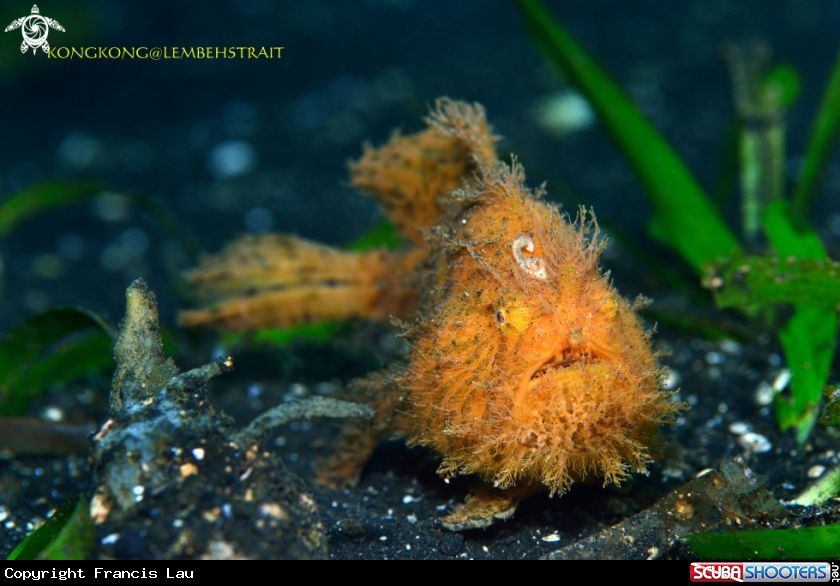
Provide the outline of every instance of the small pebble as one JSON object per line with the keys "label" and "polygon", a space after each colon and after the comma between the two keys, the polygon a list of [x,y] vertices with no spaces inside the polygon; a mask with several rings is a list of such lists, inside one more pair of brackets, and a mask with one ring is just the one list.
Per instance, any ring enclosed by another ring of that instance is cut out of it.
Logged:
{"label": "small pebble", "polygon": [[542,98],[533,110],[533,116],[538,125],[546,131],[559,138],[591,126],[596,119],[593,109],[584,96],[574,91],[565,90]]}
{"label": "small pebble", "polygon": [[786,368],[781,370],[774,380],[773,387],[776,392],[780,392],[784,390],[792,378],[792,374],[790,370]]}
{"label": "small pebble", "polygon": [[219,179],[226,179],[246,174],[252,171],[256,166],[256,152],[253,146],[245,141],[229,141],[217,145],[211,152],[208,164],[208,170]]}
{"label": "small pebble", "polygon": [[78,170],[86,169],[91,165],[102,150],[102,146],[98,140],[81,131],[74,131],[67,134],[62,140],[58,147],[57,157],[62,164],[68,167]]}
{"label": "small pebble", "polygon": [[674,389],[678,387],[681,382],[682,378],[680,374],[675,369],[670,369],[667,376],[663,382],[663,389],[669,391]]}
{"label": "small pebble", "polygon": [[720,349],[729,354],[736,354],[740,353],[741,349],[741,345],[735,341],[729,340],[724,340],[719,343]]}
{"label": "small pebble", "polygon": [[56,423],[63,421],[65,416],[64,411],[60,407],[52,405],[45,408],[42,413],[42,417],[47,420]]}
{"label": "small pebble", "polygon": [[735,422],[729,425],[729,429],[730,433],[740,436],[750,432],[752,428],[749,424],[742,422]]}
{"label": "small pebble", "polygon": [[749,432],[740,436],[737,441],[740,446],[746,450],[757,454],[767,452],[772,449],[772,443],[764,436],[753,432]]}
{"label": "small pebble", "polygon": [[755,402],[759,405],[764,406],[772,404],[776,393],[772,385],[763,380],[758,386],[755,393]]}

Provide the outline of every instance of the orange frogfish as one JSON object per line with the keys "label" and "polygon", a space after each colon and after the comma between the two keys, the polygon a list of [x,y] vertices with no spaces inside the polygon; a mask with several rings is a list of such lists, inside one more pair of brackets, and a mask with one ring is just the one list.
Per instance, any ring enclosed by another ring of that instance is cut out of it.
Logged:
{"label": "orange frogfish", "polygon": [[646,472],[662,423],[672,422],[681,406],[660,389],[663,374],[634,306],[621,297],[598,265],[603,243],[597,240],[597,222],[583,211],[574,223],[524,185],[524,171],[514,158],[511,166],[497,159],[494,137],[482,106],[439,98],[423,132],[407,136],[396,134],[382,148],[366,148],[362,158],[350,164],[352,185],[380,200],[390,221],[411,245],[397,252],[349,253],[288,236],[244,237],[186,275],[198,294],[216,298],[205,308],[181,312],[181,324],[241,329],[355,317],[398,321],[411,348],[404,364],[355,383],[357,394],[377,407],[377,416],[368,429],[347,432],[344,455],[332,471],[345,478],[359,472],[378,435],[391,432],[434,451],[443,459],[438,472],[446,479],[458,474],[473,474],[488,482],[447,519],[450,529],[480,527],[510,515],[520,498],[543,487],[553,494],[565,492],[574,480],[603,477],[605,483],[619,483],[634,472]]}

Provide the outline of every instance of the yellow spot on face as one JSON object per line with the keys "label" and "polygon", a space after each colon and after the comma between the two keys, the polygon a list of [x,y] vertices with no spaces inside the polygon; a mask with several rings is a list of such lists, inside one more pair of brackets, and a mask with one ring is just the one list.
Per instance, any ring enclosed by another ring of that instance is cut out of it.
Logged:
{"label": "yellow spot on face", "polygon": [[605,303],[604,308],[605,313],[611,318],[615,316],[618,310],[618,304],[616,299],[614,296],[610,296]]}

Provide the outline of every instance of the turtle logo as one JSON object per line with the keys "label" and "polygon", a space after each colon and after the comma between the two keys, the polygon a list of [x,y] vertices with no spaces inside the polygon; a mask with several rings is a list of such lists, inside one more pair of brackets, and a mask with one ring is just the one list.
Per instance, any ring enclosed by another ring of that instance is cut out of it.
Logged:
{"label": "turtle logo", "polygon": [[31,47],[34,55],[40,47],[45,53],[49,52],[49,45],[47,41],[48,32],[50,27],[65,33],[65,29],[55,20],[40,15],[38,5],[33,5],[30,16],[20,18],[14,21],[6,28],[4,32],[8,32],[20,28],[22,29],[23,41],[21,45],[21,52],[26,53],[27,49]]}

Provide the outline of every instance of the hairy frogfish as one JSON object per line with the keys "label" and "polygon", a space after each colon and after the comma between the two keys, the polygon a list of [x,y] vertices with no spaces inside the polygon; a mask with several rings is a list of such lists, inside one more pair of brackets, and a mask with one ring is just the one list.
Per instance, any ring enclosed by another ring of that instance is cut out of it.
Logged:
{"label": "hairy frogfish", "polygon": [[422,132],[407,136],[396,134],[381,148],[366,148],[361,158],[350,165],[352,185],[380,200],[388,217],[408,243],[404,250],[350,253],[288,236],[245,236],[186,275],[197,294],[216,298],[207,307],[181,313],[180,324],[242,329],[356,317],[395,321],[403,327],[411,348],[403,364],[354,382],[355,393],[375,407],[378,415],[368,428],[347,431],[344,454],[330,466],[333,480],[358,475],[378,436],[389,432],[431,449],[443,459],[438,472],[447,480],[457,474],[475,474],[487,483],[444,521],[452,529],[480,527],[511,514],[520,498],[544,487],[553,494],[564,493],[575,479],[603,478],[605,483],[619,483],[634,472],[645,472],[656,447],[660,424],[671,422],[681,406],[660,389],[663,374],[634,306],[619,295],[598,264],[603,246],[594,216],[588,221],[584,210],[574,222],[525,186],[523,169],[515,159],[509,165],[497,159],[494,136],[481,105],[439,98]]}

